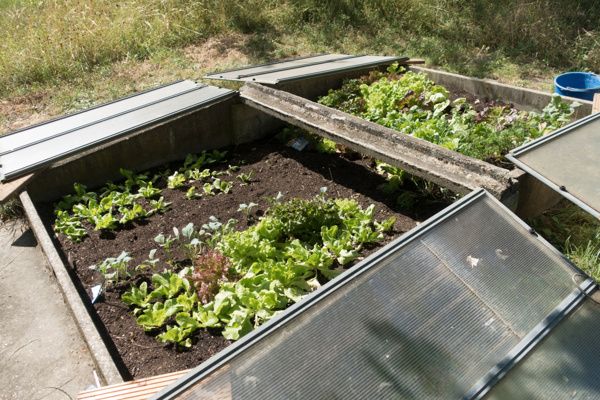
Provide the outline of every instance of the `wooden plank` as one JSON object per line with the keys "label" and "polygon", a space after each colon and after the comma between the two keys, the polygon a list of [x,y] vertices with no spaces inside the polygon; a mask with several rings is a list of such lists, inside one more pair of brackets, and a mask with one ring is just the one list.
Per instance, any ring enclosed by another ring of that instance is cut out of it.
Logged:
{"label": "wooden plank", "polygon": [[592,109],[592,114],[594,114],[600,112],[600,93],[595,93],[597,94],[594,94]]}
{"label": "wooden plank", "polygon": [[[191,371],[189,369],[180,371],[132,381],[103,387],[81,392],[77,396],[77,400],[147,400]],[[231,384],[225,384],[214,392],[212,398],[220,400],[232,400]],[[210,382],[215,376],[208,376],[188,389],[193,391],[194,386],[198,385],[202,386]],[[228,370],[228,366],[224,366],[219,371],[223,372]],[[182,398],[186,398],[185,393]]]}
{"label": "wooden plank", "polygon": [[148,399],[189,372],[189,369],[175,372],[118,384],[107,386],[78,393],[77,400],[101,400],[116,399],[139,400]]}
{"label": "wooden plank", "polygon": [[12,197],[19,194],[19,193],[34,177],[36,173],[31,173],[29,174],[15,179],[8,182],[0,183],[0,204],[8,200]]}
{"label": "wooden plank", "polygon": [[410,65],[425,64],[425,60],[424,59],[412,58],[411,59],[404,61],[400,62],[400,64],[405,65]]}

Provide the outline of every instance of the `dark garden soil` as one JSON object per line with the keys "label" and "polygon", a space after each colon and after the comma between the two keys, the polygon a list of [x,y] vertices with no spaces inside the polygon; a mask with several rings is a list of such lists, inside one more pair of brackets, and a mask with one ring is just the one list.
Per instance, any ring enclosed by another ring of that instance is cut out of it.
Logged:
{"label": "dark garden soil", "polygon": [[[89,229],[90,236],[79,243],[73,243],[62,235],[54,240],[79,281],[80,287],[90,297],[90,287],[99,282],[99,274],[88,267],[108,257],[116,257],[123,251],[128,251],[133,258],[132,265],[136,265],[146,258],[150,250],[157,247],[153,239],[159,233],[170,233],[173,227],[182,227],[192,221],[197,227],[207,222],[211,215],[224,222],[230,218],[239,219],[238,228],[243,229],[249,225],[246,219],[238,210],[239,203],[258,202],[255,219],[269,207],[266,198],[276,196],[280,191],[286,200],[294,197],[311,198],[318,194],[321,187],[328,187],[327,194],[331,197],[354,198],[364,207],[375,203],[377,220],[393,216],[397,218],[393,234],[386,238],[386,243],[415,226],[417,221],[425,219],[446,205],[441,203],[419,204],[418,212],[402,210],[396,205],[396,196],[388,197],[376,188],[386,181],[370,168],[372,161],[366,158],[349,159],[339,155],[323,154],[308,150],[299,152],[272,140],[249,144],[230,150],[229,157],[221,169],[226,169],[228,164],[241,166],[240,172],[253,173],[251,183],[244,186],[237,180],[230,193],[190,200],[185,197],[185,190],[164,189],[163,194],[166,200],[172,203],[168,211],[163,214],[151,216],[144,221],[105,235]],[[231,343],[216,332],[202,331],[197,335],[191,350],[179,351],[173,347],[161,344],[152,335],[144,333],[127,306],[119,298],[126,288],[118,287],[107,291],[93,307],[101,330],[108,334],[118,354],[113,355],[132,378],[140,378],[194,367]],[[53,215],[51,203],[40,206],[48,230],[52,232]],[[235,181],[235,176],[223,176],[225,180]],[[382,245],[364,252],[370,254]]]}

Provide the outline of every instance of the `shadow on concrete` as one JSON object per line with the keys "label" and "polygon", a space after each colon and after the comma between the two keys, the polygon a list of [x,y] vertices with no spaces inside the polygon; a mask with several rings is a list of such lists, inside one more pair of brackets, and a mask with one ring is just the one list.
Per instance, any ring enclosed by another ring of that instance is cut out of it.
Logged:
{"label": "shadow on concrete", "polygon": [[37,245],[37,241],[31,229],[28,229],[22,233],[11,245],[11,246],[16,247],[36,247]]}

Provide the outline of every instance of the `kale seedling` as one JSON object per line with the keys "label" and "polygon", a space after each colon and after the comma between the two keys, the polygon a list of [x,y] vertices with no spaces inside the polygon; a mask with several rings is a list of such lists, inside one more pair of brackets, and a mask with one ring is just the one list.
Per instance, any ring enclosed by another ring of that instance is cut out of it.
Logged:
{"label": "kale seedling", "polygon": [[106,258],[103,262],[98,265],[93,265],[89,268],[99,272],[103,276],[105,284],[108,285],[116,284],[130,276],[128,266],[131,258],[127,252],[123,251],[117,258]]}
{"label": "kale seedling", "polygon": [[188,223],[181,231],[182,236],[185,240],[185,243],[183,243],[183,247],[188,259],[193,260],[197,254],[201,252],[202,247],[202,243],[199,237],[201,233],[195,231],[193,223]]}
{"label": "kale seedling", "polygon": [[258,206],[258,204],[251,202],[247,204],[245,203],[240,204],[238,210],[236,211],[241,212],[245,215],[247,221],[250,221],[253,217],[251,213],[252,213],[252,209]]}
{"label": "kale seedling", "polygon": [[172,255],[173,256],[172,252],[174,244],[178,238],[178,234],[176,235],[177,237],[173,237],[170,235],[166,236],[161,233],[154,238],[154,241],[162,248],[165,253],[167,257],[167,263],[172,266],[174,262]]}
{"label": "kale seedling", "polygon": [[253,171],[248,172],[250,173],[240,173],[237,177],[241,182],[241,184],[242,186],[247,185],[251,182],[252,174],[253,176]]}

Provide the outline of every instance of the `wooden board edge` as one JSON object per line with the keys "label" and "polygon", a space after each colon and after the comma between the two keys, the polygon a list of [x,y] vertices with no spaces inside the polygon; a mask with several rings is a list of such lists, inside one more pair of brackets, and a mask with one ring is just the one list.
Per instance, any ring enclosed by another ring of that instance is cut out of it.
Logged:
{"label": "wooden board edge", "polygon": [[411,58],[403,62],[401,62],[401,64],[406,65],[410,65],[425,64],[425,60],[423,59],[415,58]]}
{"label": "wooden board edge", "polygon": [[591,113],[594,114],[600,112],[600,93],[595,93],[593,98],[592,111]]}
{"label": "wooden board edge", "polygon": [[156,393],[165,387],[173,383],[178,379],[191,371],[189,370],[184,370],[131,381],[102,387],[80,392],[77,396],[77,400],[93,399],[100,398],[122,398],[127,392],[130,395],[137,393],[144,395],[145,389],[150,389],[146,394],[152,394]]}
{"label": "wooden board edge", "polygon": [[34,172],[10,181],[2,183],[0,183],[0,204],[5,202],[14,196],[19,194],[31,180],[35,177],[36,173]]}

